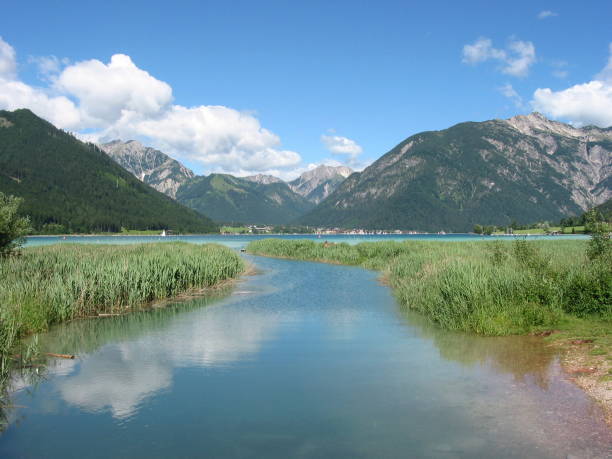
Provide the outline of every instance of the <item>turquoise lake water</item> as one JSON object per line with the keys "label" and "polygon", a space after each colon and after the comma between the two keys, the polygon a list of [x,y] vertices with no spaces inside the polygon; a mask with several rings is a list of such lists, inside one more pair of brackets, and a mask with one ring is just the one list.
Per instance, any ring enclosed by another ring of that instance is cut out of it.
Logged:
{"label": "turquoise lake water", "polygon": [[76,360],[53,360],[39,376],[17,381],[9,427],[0,437],[0,458],[34,458],[104,457],[319,458],[525,458],[608,457],[612,438],[596,405],[562,375],[556,356],[535,337],[485,338],[442,331],[418,316],[400,311],[389,289],[377,281],[377,273],[360,268],[246,256],[260,271],[211,297],[198,298],[120,317],[78,321],[56,327],[40,338],[41,351],[77,354]]}
{"label": "turquoise lake water", "polygon": [[[222,244],[236,249],[243,248],[251,241],[265,238],[274,237],[286,239],[309,239],[317,241],[329,241],[337,243],[344,242],[351,244],[356,244],[362,242],[387,241],[391,240],[402,241],[408,240],[447,241],[489,241],[497,239],[504,240],[511,240],[516,237],[523,238],[525,236],[482,236],[471,234],[448,234],[444,235],[432,234],[417,234],[415,235],[324,235],[320,236],[312,235],[281,235],[277,236],[261,235],[238,235],[234,236],[214,235],[170,236],[164,237],[154,236],[39,236],[27,238],[26,246],[33,246],[63,243],[117,244],[128,244],[150,242],[175,241],[179,240],[198,244],[211,243]],[[564,235],[562,236],[528,236],[529,240],[542,240],[546,239],[563,240],[589,239],[589,236],[581,235]]]}

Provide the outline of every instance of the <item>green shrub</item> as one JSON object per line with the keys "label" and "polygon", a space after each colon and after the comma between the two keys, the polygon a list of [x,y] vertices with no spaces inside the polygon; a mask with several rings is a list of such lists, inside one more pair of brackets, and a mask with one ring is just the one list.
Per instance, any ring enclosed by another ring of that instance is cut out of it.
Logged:
{"label": "green shrub", "polygon": [[0,257],[8,255],[21,246],[24,241],[24,237],[30,229],[29,218],[18,216],[18,211],[23,199],[12,196],[0,192]]}

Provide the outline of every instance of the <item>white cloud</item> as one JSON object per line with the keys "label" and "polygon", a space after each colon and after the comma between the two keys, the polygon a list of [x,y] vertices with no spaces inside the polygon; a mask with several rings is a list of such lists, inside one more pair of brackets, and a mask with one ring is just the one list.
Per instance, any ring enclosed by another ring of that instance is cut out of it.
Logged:
{"label": "white cloud", "polygon": [[529,68],[536,61],[535,48],[533,44],[534,43],[521,41],[511,41],[507,48],[511,51],[511,55],[506,58],[506,65],[502,68],[502,72],[511,75],[519,77],[523,77],[528,74]]}
{"label": "white cloud", "polygon": [[101,138],[108,140],[115,138],[129,138],[141,136],[154,140],[156,146],[166,152],[205,165],[210,171],[250,174],[276,168],[286,168],[295,166],[300,163],[302,157],[296,152],[280,149],[280,140],[277,135],[262,127],[257,119],[251,115],[223,106],[202,106],[189,108],[177,105],[173,105],[155,118],[127,112],[101,134]]}
{"label": "white cloud", "polygon": [[259,120],[252,114],[221,106],[201,106],[187,107],[174,104],[172,90],[169,85],[136,66],[129,56],[122,54],[113,55],[107,64],[95,59],[70,64],[53,56],[30,58],[30,62],[37,64],[42,80],[49,84],[45,89],[31,86],[17,80],[15,53],[11,46],[0,39],[0,109],[28,108],[61,128],[75,130],[80,137],[89,141],[108,140],[113,138],[138,139],[182,159],[190,160],[203,166],[209,171],[239,173],[246,175],[274,170],[283,171],[296,168],[302,162],[299,153],[281,148],[281,141],[277,135],[261,126]]}
{"label": "white cloud", "polygon": [[558,16],[558,13],[554,12],[550,10],[544,10],[540,12],[539,12],[537,16],[538,19],[546,19],[546,18]]}
{"label": "white cloud", "polygon": [[334,130],[330,130],[331,135],[322,135],[321,140],[328,151],[334,155],[344,156],[347,160],[343,161],[349,166],[355,169],[361,166],[360,161],[358,161],[358,157],[363,151],[362,147],[353,140],[339,135],[334,135],[335,131]]}
{"label": "white cloud", "polygon": [[354,157],[362,153],[362,147],[353,140],[346,137],[339,136],[335,135],[322,135],[321,138],[322,141],[326,147],[332,154],[343,155],[347,155],[351,157]]}
{"label": "white cloud", "polygon": [[506,84],[497,89],[501,94],[511,100],[517,108],[524,108],[524,103],[523,99],[517,92],[511,84]]}
{"label": "white cloud", "polygon": [[21,108],[28,108],[60,128],[64,128],[76,126],[80,123],[81,117],[81,113],[71,100],[63,96],[50,96],[42,90],[31,87],[19,81],[4,80],[0,77],[0,109],[14,110]]}
{"label": "white cloud", "polygon": [[533,108],[555,118],[560,118],[568,120],[577,126],[589,124],[593,124],[604,127],[612,126],[612,42],[610,48],[610,56],[604,69],[596,75],[592,81],[575,85],[560,91],[554,91],[549,88],[540,88],[535,91],[531,103]]}
{"label": "white cloud", "polygon": [[138,68],[132,61],[130,57],[122,54],[117,54],[112,56],[109,63],[105,64],[98,60],[91,60],[82,62],[66,67],[58,77],[54,86],[60,92],[68,94],[77,99],[84,116],[83,122],[89,127],[102,127],[133,115],[144,117],[156,116],[169,107],[172,101],[172,88],[166,83],[156,79],[147,72]]}
{"label": "white cloud", "polygon": [[11,79],[16,75],[16,56],[13,47],[6,42],[0,36],[0,78],[4,78]]}
{"label": "white cloud", "polygon": [[464,45],[463,50],[463,63],[474,64],[479,63],[491,59],[505,60],[507,54],[502,50],[497,49],[492,46],[492,39],[481,37],[472,44]]}
{"label": "white cloud", "polygon": [[535,47],[532,42],[517,40],[511,40],[508,44],[506,50],[493,47],[492,39],[481,37],[472,44],[464,45],[462,62],[468,64],[476,64],[490,60],[495,60],[501,63],[500,71],[505,74],[518,77],[523,77],[527,76],[530,66],[535,63],[536,59]]}

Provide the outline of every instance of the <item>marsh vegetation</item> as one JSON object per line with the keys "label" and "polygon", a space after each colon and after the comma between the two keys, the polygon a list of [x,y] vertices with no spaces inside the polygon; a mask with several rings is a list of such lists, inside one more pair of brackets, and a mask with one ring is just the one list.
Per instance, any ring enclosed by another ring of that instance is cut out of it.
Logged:
{"label": "marsh vegetation", "polygon": [[146,305],[154,301],[172,297],[185,292],[214,286],[227,279],[235,277],[244,269],[243,261],[235,251],[219,245],[196,245],[179,242],[167,243],[145,244],[127,246],[66,244],[25,249],[18,253],[0,259],[0,299],[0,387],[5,388],[16,354],[23,365],[32,348],[16,349],[19,339],[29,334],[45,331],[53,324],[84,317],[96,317],[100,314],[120,314]]}
{"label": "marsh vegetation", "polygon": [[387,242],[363,243],[358,245],[319,243],[303,240],[266,239],[250,243],[247,250],[254,254],[278,257],[355,265],[382,271],[385,278],[393,288],[402,306],[419,312],[446,329],[493,335],[521,334],[557,326],[565,321],[581,318],[610,324],[612,320],[612,259],[609,242],[565,241],[496,241],[491,243],[473,242]]}

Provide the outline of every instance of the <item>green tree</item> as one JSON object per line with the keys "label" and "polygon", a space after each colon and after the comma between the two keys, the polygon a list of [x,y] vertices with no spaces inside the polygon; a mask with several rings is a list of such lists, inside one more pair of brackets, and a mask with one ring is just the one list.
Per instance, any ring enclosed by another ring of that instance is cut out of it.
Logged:
{"label": "green tree", "polygon": [[610,238],[610,229],[606,223],[599,220],[599,216],[596,210],[592,209],[586,215],[585,231],[591,232],[591,237],[587,251],[587,255],[589,259],[593,260],[598,258],[602,258],[607,255],[608,257],[612,252],[612,242]]}
{"label": "green tree", "polygon": [[23,244],[25,240],[24,237],[30,229],[29,218],[19,216],[18,213],[19,206],[21,205],[22,199],[0,192],[0,256],[4,256],[8,255]]}

